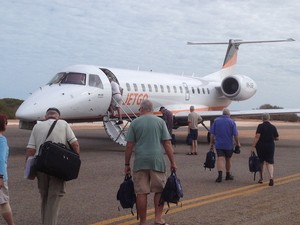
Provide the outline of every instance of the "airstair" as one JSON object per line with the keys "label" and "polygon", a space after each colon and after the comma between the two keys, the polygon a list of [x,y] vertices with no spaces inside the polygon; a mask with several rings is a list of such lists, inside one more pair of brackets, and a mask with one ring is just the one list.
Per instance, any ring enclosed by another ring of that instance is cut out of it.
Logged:
{"label": "airstair", "polygon": [[[103,117],[103,124],[106,132],[111,139],[115,142],[120,145],[125,146],[127,143],[125,139],[127,130],[133,118],[129,116],[128,112],[129,112],[136,118],[137,116],[128,106],[124,104],[120,105],[112,98],[120,108],[122,113],[126,115],[126,119],[124,120],[123,124],[117,124],[118,119],[116,118],[111,118],[108,111],[106,116]],[[126,113],[125,107],[127,109]]]}

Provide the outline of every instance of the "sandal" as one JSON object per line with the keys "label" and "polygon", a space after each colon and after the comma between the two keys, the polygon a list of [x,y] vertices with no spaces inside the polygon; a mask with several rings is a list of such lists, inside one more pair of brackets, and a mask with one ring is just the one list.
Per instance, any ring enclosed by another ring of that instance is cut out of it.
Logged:
{"label": "sandal", "polygon": [[192,154],[194,153],[190,152],[185,155],[194,155]]}
{"label": "sandal", "polygon": [[196,152],[194,152],[193,155],[198,155],[198,153]]}
{"label": "sandal", "polygon": [[261,184],[263,184],[263,179],[259,179],[258,183]]}

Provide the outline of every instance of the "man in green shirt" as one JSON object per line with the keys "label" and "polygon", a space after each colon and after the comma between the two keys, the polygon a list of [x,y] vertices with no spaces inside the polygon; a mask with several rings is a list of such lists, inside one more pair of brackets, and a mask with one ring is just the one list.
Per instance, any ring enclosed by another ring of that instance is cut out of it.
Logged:
{"label": "man in green shirt", "polygon": [[154,192],[155,218],[155,224],[166,224],[162,218],[163,205],[159,205],[159,200],[166,181],[166,165],[162,148],[163,147],[170,162],[171,170],[176,170],[176,166],[174,158],[172,145],[170,140],[171,138],[165,123],[162,119],[154,115],[153,114],[153,106],[152,102],[148,100],[141,101],[140,110],[140,117],[135,119],[130,126],[126,137],[127,143],[125,153],[125,174],[131,173],[130,161],[133,150],[135,155],[133,166],[133,178],[135,191],[137,195],[137,209],[140,220],[140,225],[146,225],[147,207],[147,196],[150,192]]}

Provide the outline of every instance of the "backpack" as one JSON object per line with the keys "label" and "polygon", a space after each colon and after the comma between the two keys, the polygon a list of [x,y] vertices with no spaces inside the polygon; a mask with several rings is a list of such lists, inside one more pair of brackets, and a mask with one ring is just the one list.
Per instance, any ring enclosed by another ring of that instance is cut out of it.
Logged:
{"label": "backpack", "polygon": [[[181,197],[182,199],[183,195],[183,191],[182,186],[180,180],[176,175],[175,171],[172,171],[171,175],[168,178],[164,188],[161,194],[160,200],[159,201],[159,205],[161,205],[165,203],[163,202],[167,202],[168,206],[168,208],[170,208],[170,207],[169,203],[173,203],[177,205]],[[169,210],[169,209],[165,212],[165,215]]]}
{"label": "backpack", "polygon": [[213,150],[209,150],[206,155],[206,159],[204,163],[204,167],[205,169],[208,168],[211,170],[212,169],[215,167],[216,155],[214,151]]}
{"label": "backpack", "polygon": [[249,168],[250,172],[254,173],[254,182],[255,180],[256,174],[259,170],[260,172],[260,162],[258,156],[256,156],[256,155],[253,151],[251,155],[249,158]]}
{"label": "backpack", "polygon": [[131,208],[131,212],[133,216],[134,215],[133,211],[133,207],[136,202],[136,195],[134,189],[134,185],[132,180],[132,176],[130,174],[126,174],[124,180],[120,186],[118,191],[117,194],[117,200],[120,201],[122,208]]}
{"label": "backpack", "polygon": [[186,144],[188,145],[192,145],[192,139],[191,134],[188,134],[186,138]]}
{"label": "backpack", "polygon": [[175,134],[172,134],[171,136],[171,140],[172,146],[173,144],[176,148],[176,138]]}

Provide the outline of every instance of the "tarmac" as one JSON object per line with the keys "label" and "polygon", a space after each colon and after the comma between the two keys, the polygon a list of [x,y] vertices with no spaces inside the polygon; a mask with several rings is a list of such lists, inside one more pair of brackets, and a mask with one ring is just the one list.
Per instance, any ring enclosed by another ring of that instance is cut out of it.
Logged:
{"label": "tarmac", "polygon": [[[183,127],[174,131],[178,142],[174,147],[177,170],[177,175],[180,179],[183,187],[184,195],[180,205],[171,204],[171,208],[164,218],[171,225],[231,225],[235,224],[244,225],[278,225],[286,224],[293,225],[300,224],[300,176],[299,151],[300,141],[299,137],[300,123],[273,122],[278,130],[280,140],[276,143],[274,180],[276,184],[272,187],[268,186],[268,179],[267,172],[264,173],[265,180],[264,184],[258,184],[248,167],[248,160],[256,128],[260,121],[237,121],[242,146],[240,154],[234,154],[232,164],[233,181],[224,181],[220,183],[215,182],[217,174],[217,169],[205,170],[203,165],[209,146],[206,140],[206,131],[201,126],[200,131],[198,155],[188,156],[189,147],[185,143],[187,128]],[[82,164],[78,179],[67,182],[67,192],[62,201],[58,225],[93,225],[116,224],[137,224],[136,215],[132,216],[129,209],[122,209],[116,199],[116,194],[119,187],[124,178],[124,152],[125,148],[111,141],[104,131],[102,123],[87,123],[71,125],[81,145],[81,156]],[[17,121],[10,121],[7,130],[4,134],[7,138],[10,148],[10,153],[8,165],[11,205],[17,225],[36,225],[41,224],[40,203],[36,180],[32,181],[24,179],[25,150],[31,131],[18,129]],[[153,224],[154,213],[153,206],[153,194],[150,194],[148,200],[148,224]],[[5,223],[0,217],[0,225]]]}

